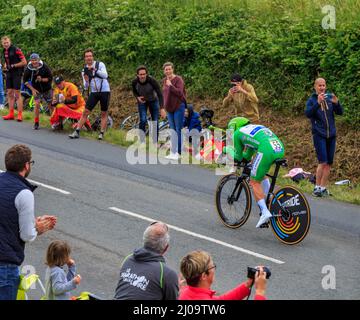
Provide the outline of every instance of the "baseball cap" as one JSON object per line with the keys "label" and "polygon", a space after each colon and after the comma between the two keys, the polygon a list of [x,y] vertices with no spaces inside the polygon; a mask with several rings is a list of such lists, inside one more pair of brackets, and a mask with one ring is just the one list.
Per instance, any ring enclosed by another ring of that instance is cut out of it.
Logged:
{"label": "baseball cap", "polygon": [[39,60],[40,58],[39,54],[35,53],[32,53],[30,56],[30,60]]}
{"label": "baseball cap", "polygon": [[243,79],[241,75],[237,73],[235,73],[231,76],[231,80],[229,81],[234,82],[241,82]]}
{"label": "baseball cap", "polygon": [[63,77],[62,76],[58,76],[54,78],[54,80],[55,84],[59,84],[63,81],[64,81]]}

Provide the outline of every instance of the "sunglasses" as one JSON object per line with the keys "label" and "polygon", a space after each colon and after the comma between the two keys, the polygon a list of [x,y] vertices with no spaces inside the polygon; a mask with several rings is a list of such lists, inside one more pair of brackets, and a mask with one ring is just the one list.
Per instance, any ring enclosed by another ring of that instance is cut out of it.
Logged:
{"label": "sunglasses", "polygon": [[34,165],[35,161],[33,160],[32,160],[28,162],[30,165]]}
{"label": "sunglasses", "polygon": [[203,272],[207,272],[212,269],[216,269],[216,264],[215,264],[211,267],[210,267]]}

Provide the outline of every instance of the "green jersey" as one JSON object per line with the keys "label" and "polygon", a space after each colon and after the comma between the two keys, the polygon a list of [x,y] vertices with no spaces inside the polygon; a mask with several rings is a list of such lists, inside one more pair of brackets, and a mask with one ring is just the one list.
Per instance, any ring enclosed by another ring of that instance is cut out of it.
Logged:
{"label": "green jersey", "polygon": [[282,142],[271,130],[261,125],[254,125],[251,124],[244,126],[235,131],[234,136],[234,144],[235,150],[234,159],[239,162],[243,159],[250,161],[256,153],[253,163],[251,176],[256,180],[262,180],[263,178],[270,168],[272,163],[277,159],[283,158],[285,150]]}

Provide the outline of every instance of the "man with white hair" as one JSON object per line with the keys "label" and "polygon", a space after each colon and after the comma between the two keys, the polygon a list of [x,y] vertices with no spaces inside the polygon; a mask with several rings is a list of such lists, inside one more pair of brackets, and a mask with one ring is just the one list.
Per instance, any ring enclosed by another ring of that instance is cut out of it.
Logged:
{"label": "man with white hair", "polygon": [[176,272],[168,267],[165,262],[164,255],[169,247],[169,242],[170,238],[167,225],[161,222],[153,222],[145,231],[143,237],[143,247],[136,250],[125,258],[122,264],[120,272],[120,279],[117,286],[114,299],[119,300],[176,300],[179,292],[178,279]]}

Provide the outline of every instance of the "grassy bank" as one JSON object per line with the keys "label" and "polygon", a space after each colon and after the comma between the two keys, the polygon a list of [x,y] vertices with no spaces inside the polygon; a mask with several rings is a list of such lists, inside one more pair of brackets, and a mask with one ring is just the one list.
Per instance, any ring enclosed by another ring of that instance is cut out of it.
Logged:
{"label": "grassy bank", "polygon": [[[179,0],[172,1],[160,0],[132,0],[126,1],[104,0],[63,0],[56,2],[48,0],[35,0],[31,2],[36,11],[36,29],[22,29],[22,5],[28,4],[27,0],[13,1],[0,0],[0,29],[3,34],[9,34],[28,56],[32,52],[38,52],[57,73],[63,73],[75,80],[79,80],[83,48],[93,47],[99,58],[107,64],[112,83],[129,87],[137,65],[145,63],[159,80],[162,76],[161,65],[169,60],[175,63],[177,73],[184,77],[190,98],[203,97],[220,98],[229,90],[228,76],[237,70],[254,85],[262,104],[285,113],[298,114],[303,112],[305,100],[311,92],[314,78],[320,75],[328,80],[329,89],[337,94],[345,107],[345,118],[348,123],[360,124],[360,75],[359,71],[360,51],[360,40],[357,33],[360,28],[360,3],[356,0]],[[322,26],[332,21],[328,16],[329,11],[321,12],[327,4],[334,7],[335,29],[326,29]]]}

